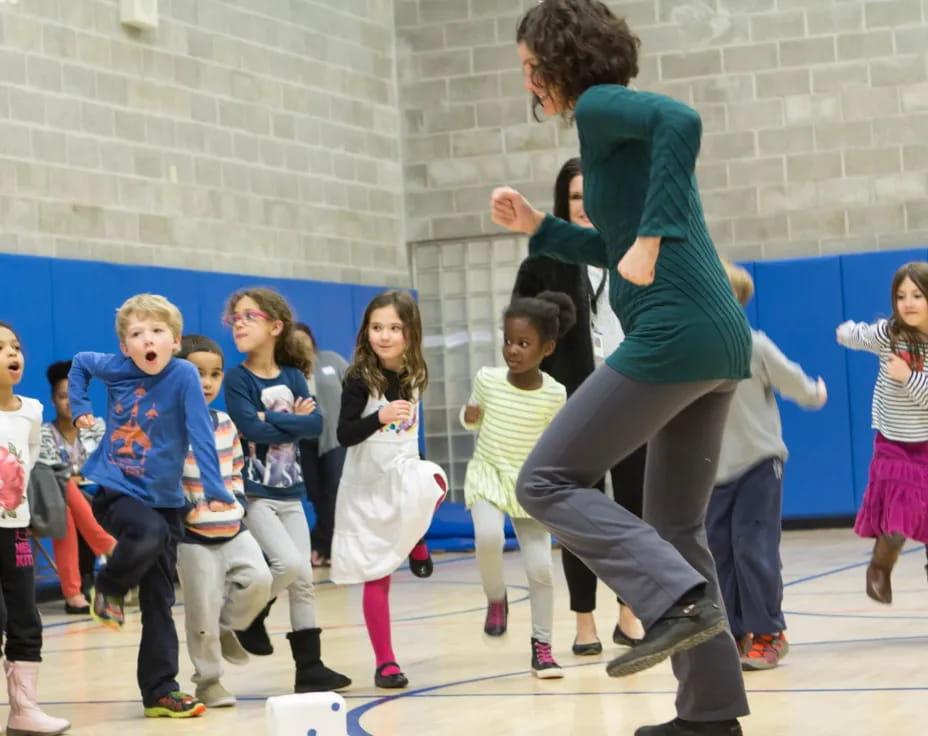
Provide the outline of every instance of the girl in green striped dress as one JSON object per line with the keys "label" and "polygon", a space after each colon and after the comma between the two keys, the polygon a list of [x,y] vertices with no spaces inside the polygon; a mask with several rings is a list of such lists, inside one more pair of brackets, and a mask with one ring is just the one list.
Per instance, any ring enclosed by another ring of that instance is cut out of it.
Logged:
{"label": "girl in green striped dress", "polygon": [[542,361],[554,351],[556,340],[572,327],[576,318],[574,303],[565,293],[543,292],[534,298],[515,298],[504,313],[504,366],[480,368],[475,378],[472,396],[460,413],[464,428],[478,433],[474,455],[468,465],[465,483],[465,501],[473,516],[477,562],[488,604],[484,630],[488,636],[500,636],[506,632],[508,608],[503,572],[504,523],[507,513],[512,519],[529,583],[532,624],[532,672],[541,679],[561,677],[562,672],[551,654],[553,602],[551,536],[541,524],[530,517],[516,499],[515,484],[523,462],[566,399],[566,387],[539,369]]}

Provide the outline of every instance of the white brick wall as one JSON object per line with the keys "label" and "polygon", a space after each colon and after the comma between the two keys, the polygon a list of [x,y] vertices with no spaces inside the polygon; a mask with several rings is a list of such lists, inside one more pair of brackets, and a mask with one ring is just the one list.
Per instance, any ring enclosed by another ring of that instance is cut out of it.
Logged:
{"label": "white brick wall", "polygon": [[395,76],[393,0],[159,0],[161,24],[157,31],[141,33],[120,26],[117,0],[21,0],[0,5],[0,248],[4,251],[353,282],[405,284],[409,281],[402,210],[403,177]]}

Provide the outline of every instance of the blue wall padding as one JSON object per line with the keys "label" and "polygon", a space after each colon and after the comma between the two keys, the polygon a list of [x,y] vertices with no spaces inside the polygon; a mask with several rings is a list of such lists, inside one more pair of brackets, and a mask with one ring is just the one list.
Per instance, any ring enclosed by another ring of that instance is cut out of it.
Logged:
{"label": "blue wall padding", "polygon": [[[893,275],[900,266],[909,261],[928,261],[928,249],[856,254],[841,256],[844,318],[860,322],[871,322],[891,316],[890,289]],[[848,391],[854,478],[855,508],[860,504],[867,481],[869,463],[872,451],[874,432],[871,428],[871,409],[873,388],[878,369],[877,355],[861,351],[846,351]]]}
{"label": "blue wall padding", "polygon": [[[811,376],[823,375],[829,387],[829,403],[821,412],[808,412],[781,401],[785,438],[791,452],[785,475],[784,517],[810,518],[853,514],[860,502],[871,452],[870,405],[877,368],[875,356],[848,351],[835,343],[835,326],[847,319],[870,321],[890,313],[889,288],[893,271],[909,260],[928,260],[928,249],[920,249],[741,264],[755,277],[756,294],[746,310],[751,324],[767,333],[789,357],[800,364]],[[226,352],[227,368],[241,362],[228,330],[219,324],[227,296],[244,286],[265,285],[281,291],[294,307],[299,319],[310,324],[322,349],[333,349],[349,359],[365,305],[382,289],[376,287],[136,266],[0,254],[0,267],[5,286],[0,292],[0,319],[12,322],[22,335],[27,355],[27,371],[19,392],[42,399],[51,417],[44,368],[52,360],[66,358],[78,350],[117,351],[118,347],[113,328],[115,309],[130,295],[145,291],[165,294],[183,310],[186,330],[216,338]],[[473,533],[470,515],[461,504],[445,503],[438,512],[428,535],[440,548],[469,548]],[[103,413],[103,394],[98,385],[92,394],[98,411]]]}
{"label": "blue wall padding", "polygon": [[845,351],[834,339],[835,328],[843,319],[841,265],[838,256],[813,259],[755,263],[758,326],[781,348],[788,357],[801,365],[808,375],[824,377],[829,390],[829,401],[822,411],[806,411],[789,401],[780,401],[784,432],[790,452],[784,477],[784,517],[804,517],[854,513],[854,501]]}

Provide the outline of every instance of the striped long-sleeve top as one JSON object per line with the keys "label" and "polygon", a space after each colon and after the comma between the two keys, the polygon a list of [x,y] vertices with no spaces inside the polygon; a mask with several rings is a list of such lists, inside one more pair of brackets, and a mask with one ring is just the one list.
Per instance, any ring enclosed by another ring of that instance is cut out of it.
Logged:
{"label": "striped long-sleeve top", "polygon": [[464,420],[465,406],[461,412],[461,422],[466,429],[478,432],[475,452],[468,464],[465,480],[465,501],[468,508],[478,499],[485,499],[514,518],[526,518],[530,516],[516,500],[515,483],[524,462],[545,429],[566,400],[566,388],[548,374],[542,373],[543,380],[540,388],[533,390],[523,390],[512,385],[507,378],[508,367],[483,367],[476,375],[472,394],[468,403],[480,407],[480,418],[476,424],[467,424]]}
{"label": "striped long-sleeve top", "polygon": [[[188,452],[183,471],[182,486],[189,511],[185,520],[185,543],[206,544],[223,542],[236,536],[242,530],[241,513],[217,512],[209,510],[199,469],[191,447]],[[210,409],[221,476],[227,491],[243,504],[244,490],[242,472],[244,465],[244,459],[241,442],[235,426],[227,414],[218,410]]]}
{"label": "striped long-sleeve top", "polygon": [[919,442],[928,440],[928,374],[924,369],[924,358],[919,352],[903,345],[897,347],[897,353],[906,360],[913,369],[909,379],[903,383],[889,377],[886,366],[891,352],[887,320],[883,319],[873,324],[849,322],[839,325],[837,335],[839,343],[851,349],[864,350],[877,354],[880,359],[880,367],[874,390],[872,405],[872,427],[888,439],[901,442]]}

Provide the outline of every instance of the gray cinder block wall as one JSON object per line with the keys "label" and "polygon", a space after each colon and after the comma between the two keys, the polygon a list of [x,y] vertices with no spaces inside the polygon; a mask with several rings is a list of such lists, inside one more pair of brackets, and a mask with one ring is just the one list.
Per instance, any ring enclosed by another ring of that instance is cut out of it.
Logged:
{"label": "gray cinder block wall", "polygon": [[[642,64],[636,86],[680,98],[700,111],[705,125],[698,172],[707,219],[720,251],[735,258],[777,258],[928,244],[928,2],[924,0],[648,0],[609,3],[617,13],[625,15],[642,40]],[[574,131],[555,122],[532,123],[513,41],[517,17],[533,0],[395,0],[400,91],[405,139],[407,230],[410,242],[450,242],[498,232],[487,217],[487,200],[492,187],[505,182],[521,189],[540,206],[549,207],[554,176],[563,160],[577,151]]]}
{"label": "gray cinder block wall", "polygon": [[[117,0],[3,0],[0,4],[0,251],[358,282],[409,284],[406,244],[458,242],[499,232],[487,221],[487,194],[500,182],[519,186],[541,206],[549,206],[551,183],[562,160],[576,151],[575,132],[554,122],[531,122],[512,40],[516,19],[531,0],[160,0],[161,28],[146,34],[121,28]],[[645,0],[614,4],[644,40],[640,87],[674,95],[694,105],[703,115],[705,130],[699,173],[708,220],[720,250],[734,257],[763,258],[894,247],[928,242],[928,79],[928,0]]]}
{"label": "gray cinder block wall", "polygon": [[393,0],[159,0],[160,29],[141,33],[124,29],[119,23],[118,0],[3,0],[0,4],[0,251],[352,282],[409,284],[403,217],[401,143],[394,58]]}

